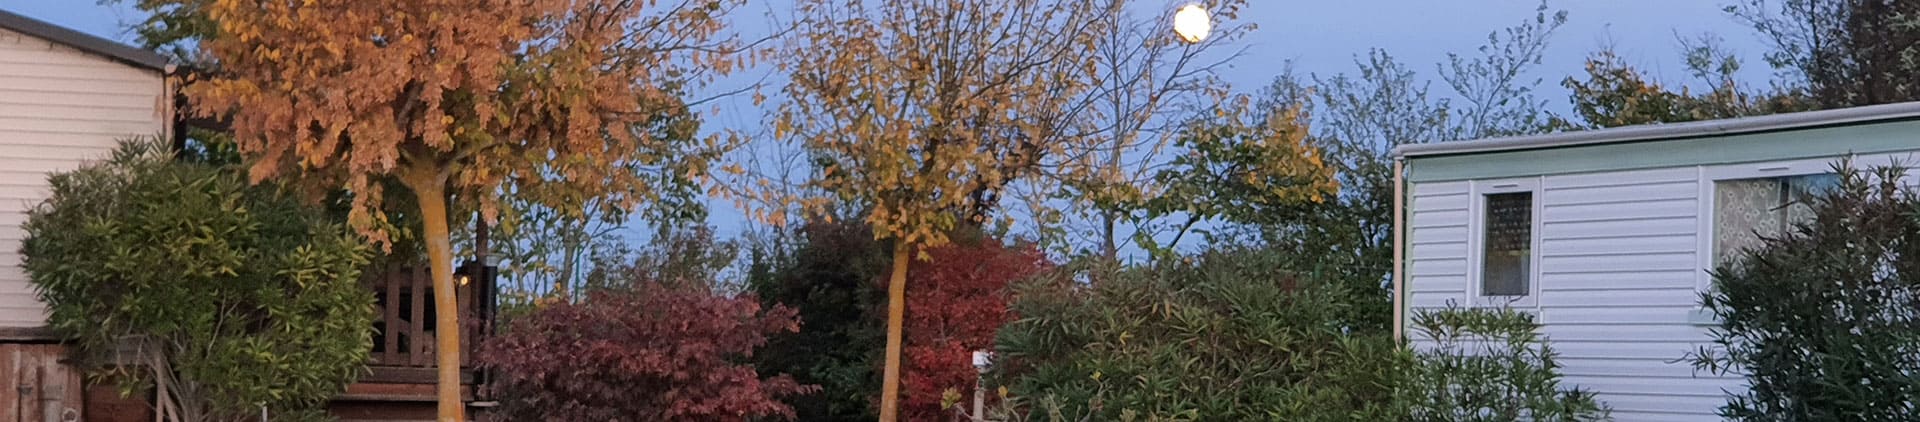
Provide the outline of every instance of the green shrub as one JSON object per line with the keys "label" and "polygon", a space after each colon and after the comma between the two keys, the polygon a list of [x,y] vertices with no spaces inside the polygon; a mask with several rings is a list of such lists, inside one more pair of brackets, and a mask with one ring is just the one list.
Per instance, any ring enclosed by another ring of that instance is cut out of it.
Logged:
{"label": "green shrub", "polygon": [[1712,333],[1714,344],[1692,355],[1696,367],[1716,374],[1744,374],[1751,387],[1734,395],[1721,410],[1722,416],[1739,421],[1878,421],[1911,420],[1920,412],[1920,201],[1913,192],[1889,182],[1903,179],[1904,169],[1886,168],[1864,173],[1842,167],[1838,188],[1810,200],[1812,217],[1777,238],[1764,239],[1762,246],[1719,266],[1713,273],[1713,288],[1703,296],[1704,306],[1720,319]]}
{"label": "green shrub", "polygon": [[1231,250],[1205,253],[1194,263],[1167,263],[1155,268],[1100,275],[1091,286],[1077,281],[1072,272],[1027,283],[1018,289],[1011,309],[1020,318],[1000,331],[998,371],[1011,396],[1046,406],[1027,411],[1058,414],[1052,420],[1228,420],[1344,421],[1397,419],[1392,397],[1400,372],[1409,356],[1384,333],[1354,333],[1354,321],[1345,320],[1351,300],[1344,283],[1287,276],[1284,257],[1269,251]]}
{"label": "green shrub", "polygon": [[127,390],[158,382],[166,392],[157,402],[185,420],[258,420],[263,405],[279,421],[300,414],[311,416],[360,372],[370,349],[374,298],[358,281],[368,252],[348,230],[272,185],[251,186],[232,169],[170,160],[162,147],[149,143],[124,144],[111,160],[50,177],[51,197],[29,214],[23,251],[25,269],[50,310],[48,325],[71,340],[95,375],[121,375]]}
{"label": "green shrub", "polygon": [[1397,402],[1406,408],[1409,420],[1419,422],[1593,421],[1609,419],[1608,409],[1596,400],[1592,393],[1578,389],[1561,389],[1556,352],[1538,333],[1540,326],[1530,314],[1505,308],[1483,309],[1450,307],[1445,309],[1417,312],[1411,325],[1415,332],[1417,356],[1406,375],[1406,382],[1398,393]]}
{"label": "green shrub", "polygon": [[879,359],[884,346],[885,296],[881,278],[888,265],[887,246],[874,240],[872,232],[866,226],[842,218],[839,222],[811,221],[794,231],[796,244],[790,251],[767,245],[751,250],[753,263],[747,287],[768,307],[784,304],[797,311],[801,324],[800,331],[768,334],[768,344],[752,357],[761,373],[787,373],[803,384],[819,385],[821,389],[786,397],[800,421],[871,421],[877,417],[877,394],[880,388]]}

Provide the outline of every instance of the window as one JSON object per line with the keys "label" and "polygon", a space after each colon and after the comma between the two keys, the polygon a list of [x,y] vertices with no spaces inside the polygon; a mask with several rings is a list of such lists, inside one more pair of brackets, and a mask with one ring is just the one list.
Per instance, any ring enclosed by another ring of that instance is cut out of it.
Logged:
{"label": "window", "polygon": [[1719,265],[1739,256],[1744,251],[1761,246],[1764,239],[1774,238],[1786,233],[1796,224],[1811,219],[1812,213],[1808,199],[1837,185],[1839,177],[1833,173],[1808,175],[1730,180],[1720,180],[1715,182],[1712,236],[1713,265]]}
{"label": "window", "polygon": [[1480,281],[1480,296],[1527,296],[1531,291],[1533,228],[1533,192],[1510,192],[1485,195]]}

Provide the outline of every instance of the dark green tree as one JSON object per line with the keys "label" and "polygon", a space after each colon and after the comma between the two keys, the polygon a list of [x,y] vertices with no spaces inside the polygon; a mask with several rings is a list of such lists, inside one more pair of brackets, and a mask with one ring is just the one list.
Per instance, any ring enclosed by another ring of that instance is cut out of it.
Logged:
{"label": "dark green tree", "polygon": [[880,279],[888,267],[887,245],[874,239],[873,233],[862,224],[848,220],[813,220],[799,227],[791,238],[792,249],[763,244],[749,249],[750,261],[748,291],[758,296],[767,307],[782,304],[798,312],[802,328],[797,332],[770,335],[767,346],[753,357],[760,372],[791,374],[799,383],[821,386],[820,390],[787,398],[800,421],[872,421],[877,413],[874,403],[880,383],[876,370],[884,343],[884,305],[886,298]]}

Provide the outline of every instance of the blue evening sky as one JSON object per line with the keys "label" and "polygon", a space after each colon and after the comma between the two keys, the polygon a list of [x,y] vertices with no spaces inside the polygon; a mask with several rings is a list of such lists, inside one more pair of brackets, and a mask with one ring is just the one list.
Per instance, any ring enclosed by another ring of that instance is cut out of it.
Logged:
{"label": "blue evening sky", "polygon": [[[1493,31],[1531,18],[1538,3],[1531,0],[1254,0],[1240,18],[1260,27],[1244,41],[1247,53],[1222,74],[1226,80],[1241,90],[1254,90],[1269,82],[1281,65],[1292,60],[1296,72],[1327,75],[1352,71],[1354,58],[1372,48],[1382,48],[1428,78],[1448,52],[1471,53]],[[1759,59],[1766,47],[1749,29],[1720,10],[1729,0],[1555,0],[1549,6],[1569,11],[1569,22],[1557,32],[1534,76],[1543,79],[1538,92],[1556,112],[1567,113],[1566,90],[1558,85],[1561,78],[1580,73],[1585,56],[1604,45],[1612,45],[1624,58],[1669,84],[1690,82],[1679,53],[1678,38],[1710,33],[1720,35],[1726,45],[1748,61],[1741,76],[1745,83],[1764,84],[1770,72]],[[124,28],[143,17],[124,2],[102,6],[93,0],[0,0],[0,8],[108,38],[131,42],[132,35]],[[744,129],[756,127],[762,114],[744,98],[716,105],[721,113],[706,117],[711,125]],[[790,2],[783,0],[767,2],[757,1],[742,9],[740,26],[764,25],[766,11],[785,16]],[[712,222],[725,234],[737,233],[743,220],[730,203],[715,203]],[[767,76],[764,70],[733,78],[733,82],[758,80]],[[749,34],[763,34],[767,31],[742,27]]]}

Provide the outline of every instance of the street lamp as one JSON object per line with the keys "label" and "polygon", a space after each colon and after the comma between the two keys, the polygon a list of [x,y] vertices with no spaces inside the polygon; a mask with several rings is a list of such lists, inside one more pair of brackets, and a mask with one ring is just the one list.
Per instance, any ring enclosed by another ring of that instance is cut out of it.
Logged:
{"label": "street lamp", "polygon": [[1197,43],[1203,40],[1208,36],[1211,29],[1211,19],[1206,9],[1198,4],[1189,4],[1178,9],[1173,16],[1173,30],[1180,39],[1188,43]]}

